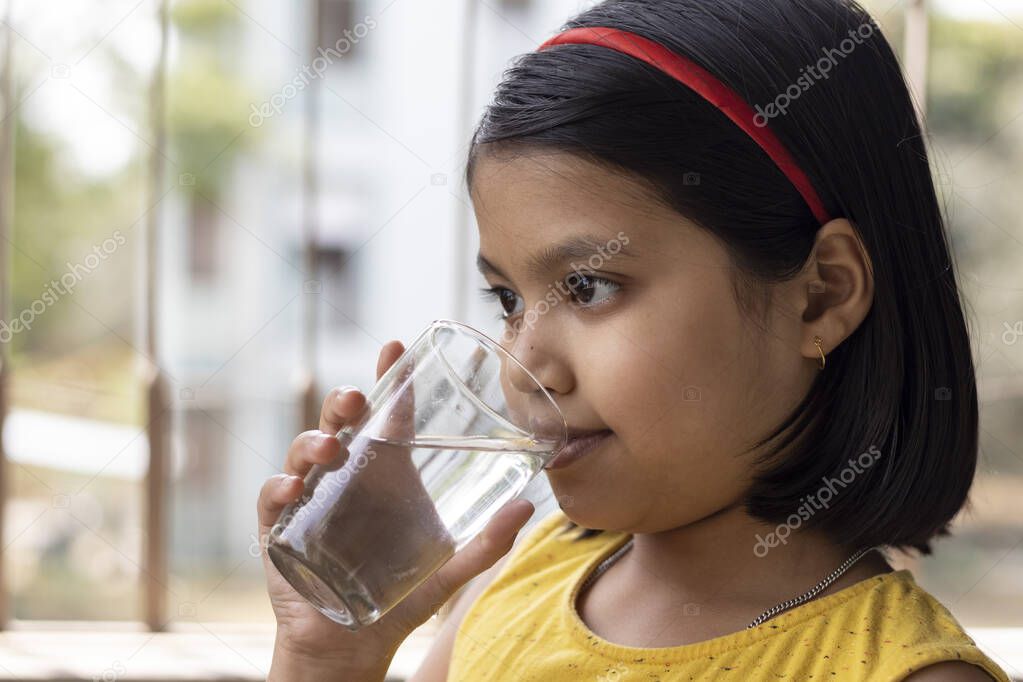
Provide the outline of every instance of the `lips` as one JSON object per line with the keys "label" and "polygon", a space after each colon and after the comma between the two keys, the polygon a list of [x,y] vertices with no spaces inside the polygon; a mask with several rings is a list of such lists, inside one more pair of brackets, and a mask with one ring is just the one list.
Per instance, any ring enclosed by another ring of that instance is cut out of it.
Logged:
{"label": "lips", "polygon": [[549,469],[555,469],[564,467],[579,459],[593,450],[601,444],[612,434],[611,430],[605,429],[596,431],[590,430],[574,430],[570,429],[567,443],[544,468]]}

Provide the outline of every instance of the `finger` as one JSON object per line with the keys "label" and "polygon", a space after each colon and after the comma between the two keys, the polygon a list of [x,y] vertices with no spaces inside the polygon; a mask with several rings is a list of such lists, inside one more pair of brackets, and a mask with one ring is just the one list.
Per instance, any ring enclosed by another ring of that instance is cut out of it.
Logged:
{"label": "finger", "polygon": [[[389,408],[390,413],[383,426],[379,435],[397,442],[411,443],[414,438],[414,414],[415,402],[412,384],[408,380],[413,371],[413,363],[409,360],[403,366],[394,384],[398,397]],[[377,368],[378,381],[383,374],[397,361],[404,351],[401,341],[393,340],[385,344],[380,351]]]}
{"label": "finger", "polygon": [[315,464],[326,464],[332,461],[342,452],[343,448],[339,440],[333,435],[315,430],[311,430],[302,433],[296,437],[288,451],[284,465],[284,473],[304,477]]}
{"label": "finger", "polygon": [[[357,418],[366,406],[366,395],[353,386],[341,386],[331,390],[325,398],[321,408],[319,430],[326,433],[335,434],[347,423]],[[404,352],[404,348],[400,341],[394,340],[384,344],[379,355],[376,372],[378,381],[382,375],[397,359]]]}
{"label": "finger", "polygon": [[347,423],[353,420],[359,415],[366,405],[365,395],[354,386],[343,386],[332,389],[327,395],[322,403],[319,425],[319,430],[325,433],[335,435]]}
{"label": "finger", "polygon": [[[519,531],[531,517],[535,509],[530,500],[518,499],[510,502],[500,509],[479,534],[425,582],[423,586],[424,603],[434,610],[449,599],[459,589],[472,578],[486,570],[510,550]],[[432,612],[423,616],[424,620],[430,616]]]}
{"label": "finger", "polygon": [[381,349],[378,359],[376,371],[378,381],[391,365],[403,354],[405,349],[400,340],[391,340],[384,344]]}
{"label": "finger", "polygon": [[400,443],[412,443],[415,439],[415,400],[414,383],[410,378],[414,371],[414,364],[410,360],[403,363],[398,372],[395,388],[397,395],[387,408],[389,413],[380,435]]}
{"label": "finger", "polygon": [[302,477],[285,474],[278,474],[269,478],[262,486],[257,501],[257,513],[260,532],[260,537],[275,523],[282,510],[285,506],[299,497],[303,493]]}

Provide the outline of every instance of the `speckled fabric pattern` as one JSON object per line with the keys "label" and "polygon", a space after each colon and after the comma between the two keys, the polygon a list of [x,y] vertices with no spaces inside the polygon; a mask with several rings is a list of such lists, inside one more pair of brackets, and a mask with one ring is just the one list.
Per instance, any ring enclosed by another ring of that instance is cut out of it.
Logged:
{"label": "speckled fabric pattern", "polygon": [[902,570],[864,580],[839,591],[795,607],[754,628],[687,645],[657,648],[639,648],[614,644],[591,632],[573,607],[580,584],[596,565],[629,539],[626,533],[606,533],[573,543],[574,532],[563,532],[567,518],[559,509],[540,522],[520,541],[506,565],[467,612],[455,640],[448,682],[589,680],[599,682],[702,680],[828,680],[885,682],[899,680],[927,665],[948,660],[963,660],[980,666],[1000,682],[1010,682],[1005,672],[980,650],[947,609],[916,583],[910,571]]}

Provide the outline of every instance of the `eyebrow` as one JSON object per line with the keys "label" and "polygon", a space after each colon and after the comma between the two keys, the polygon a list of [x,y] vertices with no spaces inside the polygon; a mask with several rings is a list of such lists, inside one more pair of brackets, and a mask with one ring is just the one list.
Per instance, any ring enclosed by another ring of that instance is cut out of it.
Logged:
{"label": "eyebrow", "polygon": [[[595,254],[605,260],[635,260],[636,254],[627,250],[623,243],[617,253],[612,254],[608,248],[608,242],[618,241],[616,236],[613,240],[589,235],[580,235],[551,246],[546,247],[538,253],[531,256],[526,260],[525,269],[528,276],[535,279],[542,279],[567,262],[578,260],[586,261]],[[493,274],[510,281],[512,280],[480,252],[477,256],[477,267],[482,274]],[[601,256],[598,248],[602,249],[607,256]]]}

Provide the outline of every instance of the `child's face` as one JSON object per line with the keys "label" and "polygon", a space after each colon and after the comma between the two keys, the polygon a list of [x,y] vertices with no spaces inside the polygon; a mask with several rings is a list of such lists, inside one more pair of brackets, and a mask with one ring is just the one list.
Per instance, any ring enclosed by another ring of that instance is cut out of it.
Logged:
{"label": "child's face", "polygon": [[[570,427],[614,432],[597,448],[563,468],[547,470],[548,478],[563,510],[576,523],[593,528],[649,533],[688,524],[740,501],[750,480],[750,456],[741,454],[798,403],[813,377],[813,367],[800,355],[799,315],[784,311],[784,295],[776,296],[764,330],[743,316],[734,297],[729,260],[723,247],[710,235],[660,203],[628,177],[564,154],[534,154],[516,159],[480,158],[471,191],[479,227],[481,256],[507,277],[486,272],[489,286],[507,288],[503,303],[493,303],[495,315],[505,310],[522,323],[518,332],[508,331],[503,344],[532,371],[556,399]],[[530,274],[527,261],[547,248],[585,234],[604,250],[563,262],[548,272]],[[591,281],[570,278],[574,262]]]}

